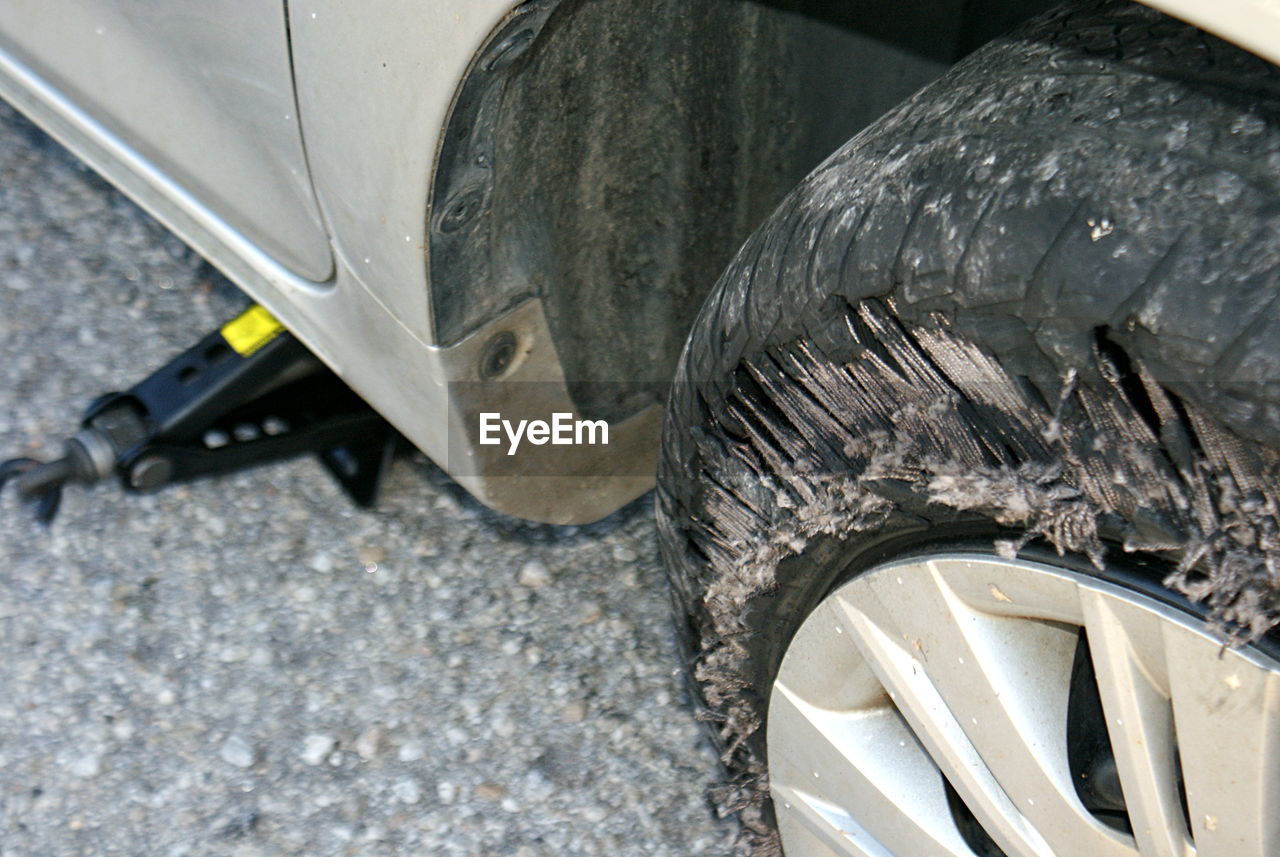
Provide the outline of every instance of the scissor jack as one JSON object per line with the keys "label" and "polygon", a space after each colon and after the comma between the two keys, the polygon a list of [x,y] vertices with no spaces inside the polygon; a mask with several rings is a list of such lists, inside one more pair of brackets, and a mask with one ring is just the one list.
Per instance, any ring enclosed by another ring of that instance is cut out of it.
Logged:
{"label": "scissor jack", "polygon": [[399,443],[400,435],[263,308],[254,305],[127,391],[99,396],[86,410],[79,431],[66,441],[63,457],[49,463],[21,457],[0,464],[0,488],[14,480],[20,496],[35,503],[38,521],[49,523],[57,513],[63,486],[73,482],[92,484],[116,473],[127,491],[153,492],[171,483],[223,474],[313,451],[357,505],[368,506],[375,501],[381,478]]}

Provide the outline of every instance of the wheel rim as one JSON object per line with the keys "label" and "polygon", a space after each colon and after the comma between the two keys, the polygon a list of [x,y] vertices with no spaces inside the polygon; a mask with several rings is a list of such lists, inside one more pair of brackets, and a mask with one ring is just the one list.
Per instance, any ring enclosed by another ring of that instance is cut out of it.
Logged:
{"label": "wheel rim", "polygon": [[[1225,650],[1197,617],[1139,592],[1051,565],[977,555],[945,554],[880,566],[839,587],[802,623],[782,662],[770,701],[767,742],[772,796],[786,856],[939,857],[1271,857],[1280,854],[1280,662],[1257,649]],[[1068,712],[1076,716],[1082,629],[1101,704],[1099,728],[1109,738],[1124,805],[1125,825],[1086,805],[1067,735]]]}

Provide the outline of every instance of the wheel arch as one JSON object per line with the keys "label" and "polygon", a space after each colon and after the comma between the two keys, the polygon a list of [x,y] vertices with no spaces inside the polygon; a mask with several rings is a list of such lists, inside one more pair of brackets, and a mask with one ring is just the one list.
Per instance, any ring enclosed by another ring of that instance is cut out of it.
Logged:
{"label": "wheel arch", "polygon": [[535,0],[518,7],[490,36],[460,85],[441,140],[427,218],[428,269],[436,343],[450,347],[528,301],[540,301],[576,405],[589,416],[617,420],[662,400],[693,318],[721,272],[750,233],[805,175],[846,140],[993,35],[1051,5],[1047,0],[886,0],[844,5],[793,0]]}

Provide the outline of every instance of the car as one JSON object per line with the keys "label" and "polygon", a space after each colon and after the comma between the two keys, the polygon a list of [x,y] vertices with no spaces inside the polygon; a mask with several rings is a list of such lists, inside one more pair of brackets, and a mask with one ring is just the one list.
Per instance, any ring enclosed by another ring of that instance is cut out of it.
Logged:
{"label": "car", "polygon": [[1054,7],[1037,0],[749,0],[433,0],[158,3],[18,0],[0,6],[0,94],[174,231],[259,303],[246,324],[280,325],[483,504],[518,518],[563,525],[596,521],[652,489],[690,682],[726,768],[715,802],[740,819],[745,853],[893,857],[1274,857],[1280,850],[1280,193],[1280,10],[1242,0],[1087,0]]}

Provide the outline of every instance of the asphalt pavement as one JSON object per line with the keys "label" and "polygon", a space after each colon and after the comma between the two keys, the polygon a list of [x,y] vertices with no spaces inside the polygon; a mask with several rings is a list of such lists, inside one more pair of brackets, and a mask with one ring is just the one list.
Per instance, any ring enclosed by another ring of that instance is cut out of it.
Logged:
{"label": "asphalt pavement", "polygon": [[[357,510],[316,462],[305,459],[142,496],[126,495],[114,484],[68,492],[53,527],[43,530],[8,491],[0,499],[0,857],[80,855],[450,855],[660,857],[727,853],[729,828],[713,817],[704,793],[716,766],[684,693],[648,496],[596,526],[563,529],[525,524],[482,508],[420,455],[397,461],[374,511]],[[53,456],[93,396],[130,385],[247,304],[247,299],[144,213],[6,106],[0,105],[0,456]]]}

